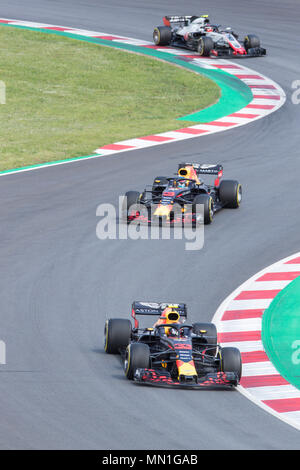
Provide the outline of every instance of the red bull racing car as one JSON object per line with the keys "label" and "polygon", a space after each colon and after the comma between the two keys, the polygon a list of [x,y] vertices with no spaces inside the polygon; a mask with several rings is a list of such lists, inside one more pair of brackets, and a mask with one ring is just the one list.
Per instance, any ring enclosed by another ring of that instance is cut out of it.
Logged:
{"label": "red bull racing car", "polygon": [[163,19],[164,25],[156,27],[153,32],[153,39],[156,46],[171,46],[189,49],[198,52],[200,56],[245,57],[256,57],[266,55],[266,50],[260,46],[260,39],[255,34],[249,34],[241,41],[236,33],[229,27],[225,28],[219,25],[215,25],[211,24],[207,14],[199,16],[165,16]]}
{"label": "red bull racing car", "polygon": [[[147,186],[143,192],[132,191],[126,192],[123,207],[123,218],[130,222],[136,220],[149,223],[168,223],[185,224],[189,223],[193,226],[198,223],[210,224],[216,212],[225,207],[230,208],[239,208],[242,198],[242,186],[237,180],[221,180],[223,173],[223,166],[218,164],[179,163],[177,175],[172,177],[159,176],[155,178],[151,187]],[[203,175],[213,176],[214,180],[212,184],[205,183],[200,177]]]}
{"label": "red bull racing car", "polygon": [[[132,308],[133,326],[130,320],[122,319],[110,319],[106,321],[104,332],[104,349],[107,354],[120,354],[123,361],[125,374],[128,379],[141,384],[180,388],[227,387],[237,386],[241,377],[242,369],[241,354],[237,348],[229,347],[221,347],[218,343],[216,326],[211,323],[198,323],[186,324],[187,310],[186,304],[180,304],[145,302],[133,302]],[[140,327],[137,318],[140,314],[146,317],[153,316],[158,318],[152,327]]]}

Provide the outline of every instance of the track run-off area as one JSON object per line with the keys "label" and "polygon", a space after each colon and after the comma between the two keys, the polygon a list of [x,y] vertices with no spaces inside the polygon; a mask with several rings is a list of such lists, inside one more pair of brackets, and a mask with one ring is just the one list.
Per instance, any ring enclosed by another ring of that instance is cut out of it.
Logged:
{"label": "track run-off area", "polygon": [[[210,321],[222,301],[238,286],[259,271],[299,250],[299,222],[297,215],[299,160],[297,156],[299,145],[299,109],[291,100],[292,82],[298,78],[299,61],[290,50],[290,42],[297,30],[296,16],[300,7],[297,1],[287,1],[284,10],[278,2],[254,2],[253,9],[245,14],[242,5],[212,1],[209,8],[211,16],[240,30],[259,34],[268,51],[267,58],[247,60],[247,66],[278,84],[287,95],[286,103],[276,112],[248,124],[203,137],[177,140],[165,145],[144,147],[134,151],[124,150],[118,159],[108,155],[16,174],[10,174],[1,179],[1,201],[0,217],[2,234],[1,259],[1,337],[7,345],[7,364],[0,367],[0,390],[3,398],[0,404],[0,448],[175,448],[224,448],[228,449],[299,448],[299,432],[236,392],[208,391],[186,393],[178,390],[156,390],[135,386],[126,381],[119,360],[102,353],[102,334],[105,317],[128,317],[133,299],[187,301],[191,320]],[[171,174],[183,160],[223,164],[226,177],[239,179],[243,185],[244,201],[239,211],[222,211],[205,231],[205,246],[199,253],[185,251],[182,240],[98,240],[95,235],[97,205],[103,202],[116,202],[119,195],[130,189],[141,189],[158,174]],[[1,16],[46,24],[61,24],[90,31],[110,31],[112,35],[138,38],[142,41],[151,41],[152,28],[161,22],[161,16],[182,9],[179,1],[149,5],[131,0],[123,7],[113,0],[108,7],[104,2],[65,2],[61,5],[32,0],[25,6],[13,0],[3,6]],[[189,10],[198,11],[198,3],[192,1]]]}

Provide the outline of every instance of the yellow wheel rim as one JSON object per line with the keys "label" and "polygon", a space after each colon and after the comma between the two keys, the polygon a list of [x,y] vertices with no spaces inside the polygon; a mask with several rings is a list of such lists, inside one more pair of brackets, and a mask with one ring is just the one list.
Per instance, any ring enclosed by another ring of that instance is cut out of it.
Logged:
{"label": "yellow wheel rim", "polygon": [[154,29],[153,38],[156,45],[159,45],[160,41],[160,32],[158,28],[156,28]]}
{"label": "yellow wheel rim", "polygon": [[237,204],[239,207],[242,199],[241,185],[239,184],[238,184],[237,191]]}
{"label": "yellow wheel rim", "polygon": [[127,356],[125,360],[125,375],[127,376],[129,371],[130,365],[130,345],[128,345],[126,349],[126,352]]}
{"label": "yellow wheel rim", "polygon": [[209,213],[210,221],[214,220],[213,219],[213,214],[212,203],[212,199],[210,196],[209,203]]}
{"label": "yellow wheel rim", "polygon": [[105,337],[104,346],[104,350],[107,351],[108,345],[108,319],[105,323]]}

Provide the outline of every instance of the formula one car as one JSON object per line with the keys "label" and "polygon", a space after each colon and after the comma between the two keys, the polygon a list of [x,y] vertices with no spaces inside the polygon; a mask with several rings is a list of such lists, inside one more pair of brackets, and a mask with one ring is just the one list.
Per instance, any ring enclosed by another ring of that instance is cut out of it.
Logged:
{"label": "formula one car", "polygon": [[[123,210],[123,218],[129,222],[133,220],[138,220],[141,222],[156,223],[191,223],[193,227],[198,223],[210,224],[216,212],[225,207],[230,208],[239,208],[242,198],[242,188],[239,182],[235,180],[221,180],[223,173],[223,165],[217,164],[179,163],[177,175],[172,177],[159,176],[155,178],[152,186],[148,187],[148,185],[142,193],[135,191],[128,191],[125,195]],[[201,175],[215,175],[216,177],[212,185],[205,183],[198,177]],[[203,207],[203,211],[199,210],[201,204]]]}
{"label": "formula one car", "polygon": [[211,25],[207,14],[199,16],[166,16],[163,18],[164,26],[159,26],[154,29],[153,38],[155,45],[160,46],[171,46],[184,48],[198,52],[201,56],[250,57],[266,56],[266,50],[260,46],[260,40],[255,34],[249,34],[240,42],[236,33],[229,27],[225,28],[219,25]]}
{"label": "formula one car", "polygon": [[[172,387],[196,388],[224,386],[235,386],[239,383],[242,371],[241,354],[237,348],[229,347],[222,347],[218,344],[216,326],[211,323],[200,323],[186,324],[187,312],[186,304],[178,304],[146,302],[137,301],[132,303],[132,316],[134,320],[134,328],[130,320],[122,319],[110,319],[106,321],[104,332],[104,348],[106,353],[113,354],[120,354],[124,364],[125,375],[128,379],[140,384],[154,385]],[[159,317],[153,327],[139,328],[138,315]]]}

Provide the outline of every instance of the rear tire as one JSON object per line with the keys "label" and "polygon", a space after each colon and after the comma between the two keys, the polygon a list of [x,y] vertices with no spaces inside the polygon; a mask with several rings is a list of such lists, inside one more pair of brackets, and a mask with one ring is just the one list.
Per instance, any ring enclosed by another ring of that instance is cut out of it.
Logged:
{"label": "rear tire", "polygon": [[222,203],[224,205],[229,208],[237,208],[240,206],[242,199],[242,188],[238,181],[232,180],[224,180],[220,182],[219,191],[219,196]]}
{"label": "rear tire", "polygon": [[221,365],[221,371],[224,372],[233,372],[237,374],[238,378],[239,382],[240,381],[242,374],[242,365],[241,354],[239,350],[239,349],[232,347],[225,347],[220,350]]}
{"label": "rear tire", "polygon": [[245,37],[244,41],[244,45],[246,50],[247,50],[251,48],[255,48],[260,47],[260,41],[259,37],[253,34],[249,34]]}
{"label": "rear tire", "polygon": [[120,352],[120,349],[125,348],[129,344],[131,337],[132,328],[130,320],[122,319],[110,319],[105,322],[104,335],[104,349],[106,353],[111,354],[116,354]]}
{"label": "rear tire", "polygon": [[[217,335],[217,329],[214,323],[200,323],[198,322],[193,324],[193,331],[196,335],[200,335],[206,340],[208,344],[212,346],[207,353],[207,354],[211,356],[215,356],[218,342]],[[207,332],[203,334],[201,334],[201,330]]]}
{"label": "rear tire", "polygon": [[205,57],[209,57],[210,55],[211,50],[215,49],[214,48],[214,44],[213,40],[209,37],[205,36],[201,36],[203,37],[200,37],[198,45],[198,51],[199,55]]}
{"label": "rear tire", "polygon": [[171,27],[167,26],[159,26],[154,29],[153,34],[153,40],[156,46],[166,46],[170,44],[171,43],[172,35],[172,31]]}
{"label": "rear tire", "polygon": [[213,220],[214,213],[213,208],[213,201],[212,197],[206,194],[200,194],[195,197],[193,203],[192,210],[193,216],[196,215],[196,206],[202,204],[204,205],[204,224],[210,224]]}
{"label": "rear tire", "polygon": [[130,380],[133,380],[136,369],[141,368],[149,368],[150,362],[150,351],[149,346],[143,343],[132,343],[127,346],[125,357],[124,368],[126,377]]}

